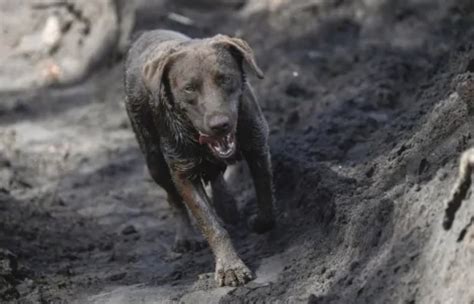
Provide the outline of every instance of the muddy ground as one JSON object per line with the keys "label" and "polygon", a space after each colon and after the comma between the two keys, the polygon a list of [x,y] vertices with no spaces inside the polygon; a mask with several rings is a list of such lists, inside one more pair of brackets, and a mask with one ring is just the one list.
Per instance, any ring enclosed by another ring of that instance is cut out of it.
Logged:
{"label": "muddy ground", "polygon": [[243,223],[229,229],[240,255],[257,274],[257,279],[239,288],[216,288],[212,277],[213,259],[209,248],[196,253],[179,254],[172,252],[173,222],[162,191],[151,181],[126,117],[122,100],[122,64],[120,55],[110,59],[82,82],[65,86],[1,92],[0,109],[0,303],[362,303],[474,303],[474,200],[469,196],[457,214],[452,229],[445,232],[441,226],[445,205],[457,174],[458,156],[474,144],[472,122],[474,62],[474,7],[470,1],[415,0],[403,1],[269,1],[227,1],[223,4],[182,0],[178,1],[139,1],[134,32],[157,27],[175,29],[196,37],[222,33],[241,36],[250,42],[267,77],[261,81],[251,79],[270,125],[279,226],[266,235],[251,234],[243,220],[255,211],[255,199],[244,171],[234,184]]}

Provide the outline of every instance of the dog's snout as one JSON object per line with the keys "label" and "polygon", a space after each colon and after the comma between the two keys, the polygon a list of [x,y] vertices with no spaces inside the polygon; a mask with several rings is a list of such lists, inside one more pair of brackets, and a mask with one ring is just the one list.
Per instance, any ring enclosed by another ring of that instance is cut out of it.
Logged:
{"label": "dog's snout", "polygon": [[225,133],[229,132],[231,128],[231,122],[229,116],[221,114],[219,114],[211,116],[208,123],[209,127],[213,132],[222,134]]}

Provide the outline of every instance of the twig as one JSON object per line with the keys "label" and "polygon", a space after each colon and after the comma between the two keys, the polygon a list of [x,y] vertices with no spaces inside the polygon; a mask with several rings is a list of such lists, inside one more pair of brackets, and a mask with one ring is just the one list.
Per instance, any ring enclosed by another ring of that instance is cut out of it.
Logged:
{"label": "twig", "polygon": [[185,16],[176,13],[170,12],[167,17],[171,20],[181,24],[189,26],[194,24],[194,21],[191,19]]}

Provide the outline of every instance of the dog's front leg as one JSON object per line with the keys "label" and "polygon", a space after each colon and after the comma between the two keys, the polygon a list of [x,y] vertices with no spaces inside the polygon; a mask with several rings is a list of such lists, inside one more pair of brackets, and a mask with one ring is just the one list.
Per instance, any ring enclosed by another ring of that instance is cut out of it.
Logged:
{"label": "dog's front leg", "polygon": [[209,199],[200,180],[190,180],[185,176],[178,174],[173,174],[173,180],[185,203],[195,218],[201,231],[206,238],[215,256],[216,262],[215,278],[219,286],[235,286],[244,284],[254,278],[253,274],[238,256],[232,244],[229,236],[219,219],[215,211],[211,206]]}
{"label": "dog's front leg", "polygon": [[273,211],[274,199],[273,193],[272,172],[270,154],[268,146],[266,143],[261,145],[261,149],[257,151],[248,151],[244,154],[249,167],[254,183],[257,198],[258,212],[256,216],[250,219],[250,225],[253,230],[258,233],[263,233],[271,229],[274,225],[274,215]]}

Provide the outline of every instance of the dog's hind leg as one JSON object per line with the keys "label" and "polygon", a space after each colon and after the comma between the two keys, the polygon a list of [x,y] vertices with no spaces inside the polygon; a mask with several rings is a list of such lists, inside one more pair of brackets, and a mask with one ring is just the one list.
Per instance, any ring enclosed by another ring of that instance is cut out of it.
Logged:
{"label": "dog's hind leg", "polygon": [[182,201],[182,198],[175,191],[171,192],[168,192],[168,202],[170,205],[176,224],[176,231],[175,238],[173,246],[173,251],[178,252],[197,251],[207,246],[206,241],[199,235],[195,231],[191,224],[189,216],[185,206]]}
{"label": "dog's hind leg", "polygon": [[204,247],[206,243],[194,230],[191,224],[189,216],[181,197],[178,193],[172,180],[168,167],[159,147],[159,137],[153,127],[152,119],[146,111],[144,114],[140,112],[140,108],[133,108],[134,101],[137,103],[134,99],[130,100],[127,97],[126,101],[127,111],[135,134],[141,150],[143,152],[149,172],[154,181],[164,189],[167,193],[169,203],[176,223],[176,232],[173,250],[179,252],[183,252],[193,250],[198,250]]}
{"label": "dog's hind leg", "polygon": [[229,187],[222,174],[220,174],[215,180],[211,182],[212,196],[213,204],[218,214],[226,223],[230,224],[234,224],[238,222],[239,216],[236,201]]}
{"label": "dog's hind leg", "polygon": [[273,206],[274,202],[271,160],[268,138],[269,132],[267,123],[259,106],[251,87],[247,83],[245,94],[241,106],[241,113],[239,114],[240,138],[244,139],[241,143],[243,155],[246,160],[253,180],[257,198],[258,212],[250,221],[250,225],[253,230],[258,233],[263,233],[271,229],[275,223]]}
{"label": "dog's hind leg", "polygon": [[173,247],[173,251],[179,252],[198,251],[206,246],[205,240],[199,235],[195,231],[191,223],[186,207],[183,202],[173,183],[164,159],[158,161],[150,159],[149,153],[147,156],[147,165],[151,175],[155,182],[161,186],[167,193],[167,200],[171,208],[176,227],[176,232]]}
{"label": "dog's hind leg", "polygon": [[258,211],[257,215],[250,220],[250,226],[256,233],[263,233],[271,229],[274,225],[274,220],[273,205],[274,199],[273,195],[272,174],[270,155],[267,143],[262,144],[262,151],[251,153],[247,153],[245,156],[248,163],[251,174],[253,178],[257,199]]}

